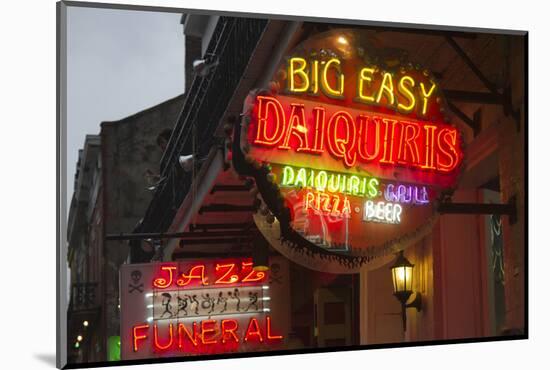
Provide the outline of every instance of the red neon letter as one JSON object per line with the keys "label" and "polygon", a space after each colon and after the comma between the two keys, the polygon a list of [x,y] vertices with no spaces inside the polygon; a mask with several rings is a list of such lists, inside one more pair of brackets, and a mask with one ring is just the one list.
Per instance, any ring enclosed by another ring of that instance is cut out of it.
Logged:
{"label": "red neon letter", "polygon": [[[338,158],[343,158],[346,166],[351,167],[355,165],[356,159],[356,152],[355,148],[356,136],[356,130],[355,123],[352,116],[347,111],[338,111],[332,115],[328,123],[327,130],[327,139],[329,152],[334,156]],[[340,122],[344,122],[344,130],[339,130]],[[343,136],[340,134],[344,132]]]}
{"label": "red neon letter", "polygon": [[329,214],[331,211],[330,207],[329,209],[330,195],[324,192],[317,192],[318,196],[322,203],[322,205],[320,209],[318,209],[326,214]]}
{"label": "red neon letter", "polygon": [[[439,132],[437,139],[437,144],[439,151],[437,154],[437,170],[444,172],[449,172],[453,170],[458,164],[459,160],[459,155],[456,149],[457,145],[457,129],[444,129]],[[446,156],[448,159],[447,163],[443,164],[441,160],[442,155]]]}
{"label": "red neon letter", "polygon": [[[216,320],[204,320],[202,321],[201,322],[201,333],[202,343],[205,344],[216,344],[217,340],[214,338],[211,340],[205,340],[206,334],[215,333],[215,330],[216,331],[214,326],[216,322]],[[214,325],[213,326],[209,328],[205,328],[205,326],[210,324]]]}
{"label": "red neon letter", "polygon": [[278,147],[281,149],[290,149],[290,146],[289,146],[291,135],[294,135],[299,141],[299,145],[296,151],[309,151],[308,137],[308,133],[306,125],[305,109],[303,104],[299,104],[291,103],[291,111],[288,125],[286,129],[286,133],[284,137],[283,143]]}
{"label": "red neon letter", "polygon": [[[410,163],[416,166],[418,165],[420,160],[417,142],[416,141],[420,133],[420,128],[417,123],[407,122],[402,122],[402,130],[399,148],[397,161],[401,163]],[[407,160],[408,156],[408,152],[412,156],[410,161]]]}
{"label": "red neon letter", "polygon": [[[369,124],[371,120],[370,117],[363,115],[359,115],[358,119],[359,129],[359,141],[358,150],[359,158],[363,161],[368,162],[373,160],[379,155],[380,151],[380,118],[376,117],[372,117],[372,122],[375,127],[375,131],[373,139],[369,139],[372,137],[369,133]],[[374,142],[374,146],[373,153],[369,154],[368,148],[371,141]]]}
{"label": "red neon letter", "polygon": [[257,271],[253,270],[253,263],[251,262],[242,262],[242,271],[244,271],[250,267],[250,271],[242,280],[243,283],[248,282],[255,282],[260,281],[266,277],[266,276],[265,272],[261,271]]}
{"label": "red neon letter", "polygon": [[[222,333],[221,335],[222,339],[222,343],[226,343],[225,334],[228,333],[232,336],[234,341],[238,344],[239,340],[235,332],[238,328],[238,324],[236,320],[230,319],[226,319],[221,321],[221,329]],[[231,327],[227,327],[230,326],[227,324],[232,324]]]}
{"label": "red neon letter", "polygon": [[271,332],[271,318],[272,317],[268,316],[266,318],[266,327],[267,339],[274,340],[279,340],[283,339],[283,336],[281,335],[272,335]]}
{"label": "red neon letter", "polygon": [[160,289],[164,289],[168,287],[172,284],[173,277],[173,273],[176,269],[176,267],[174,266],[162,266],[161,269],[163,271],[167,271],[168,273],[168,279],[161,277],[156,278],[153,282],[153,286]]}
{"label": "red neon letter", "polygon": [[395,127],[397,120],[384,119],[382,120],[385,125],[385,132],[384,141],[383,156],[379,163],[394,164],[395,162],[393,156],[393,152],[395,132]]}
{"label": "red neon letter", "polygon": [[[205,265],[196,265],[191,268],[188,275],[186,275],[182,273],[180,278],[176,282],[178,286],[185,286],[189,284],[193,279],[197,279],[200,280],[202,285],[208,285],[208,284],[205,278]],[[196,270],[200,270],[200,273],[197,273]]]}
{"label": "red neon letter", "polygon": [[171,322],[169,325],[169,340],[167,344],[165,345],[161,345],[158,340],[158,328],[157,324],[154,324],[153,328],[154,332],[154,344],[156,349],[159,350],[165,350],[171,347],[173,343],[173,325]]}
{"label": "red neon letter", "polygon": [[315,209],[314,203],[315,197],[315,196],[311,191],[307,191],[305,196],[304,199],[304,210],[306,210],[306,211],[311,208],[314,209]]}
{"label": "red neon letter", "polygon": [[344,198],[342,210],[341,212],[344,217],[348,217],[349,219],[351,212],[351,205],[349,200],[345,195]]}
{"label": "red neon letter", "polygon": [[184,336],[188,336],[187,337],[195,347],[198,345],[198,338],[197,340],[198,333],[197,326],[196,322],[193,322],[193,335],[191,335],[185,326],[181,323],[178,324],[178,336],[179,342],[178,346],[180,349],[183,348],[183,344]]}
{"label": "red neon letter", "polygon": [[244,340],[249,341],[251,336],[256,336],[260,342],[263,342],[263,338],[261,334],[260,328],[258,322],[256,318],[251,318],[248,326]]}
{"label": "red neon letter", "polygon": [[230,284],[238,282],[239,276],[236,274],[229,275],[235,270],[235,264],[233,263],[230,263],[226,264],[216,264],[215,270],[217,271],[225,269],[225,273],[219,278],[215,281],[215,284]]}
{"label": "red neon letter", "polygon": [[429,125],[424,126],[425,134],[425,163],[420,167],[426,169],[435,169],[434,162],[434,141],[435,131],[438,126]]}
{"label": "red neon letter", "polygon": [[315,153],[324,153],[324,138],[325,118],[326,112],[323,107],[314,107],[313,111],[315,126],[314,139],[313,148],[310,150]]}
{"label": "red neon letter", "polygon": [[147,338],[147,334],[139,335],[137,334],[138,330],[144,329],[148,330],[150,326],[146,324],[144,325],[133,326],[133,351],[136,352],[138,351],[138,340],[145,339]]}
{"label": "red neon letter", "polygon": [[[254,141],[255,144],[261,144],[269,146],[274,146],[282,139],[285,129],[285,117],[283,108],[280,102],[276,98],[267,96],[257,96],[258,108],[258,115],[256,137]],[[272,122],[270,129],[271,135],[268,136],[268,122]],[[270,109],[274,114],[270,115],[274,118],[268,121]]]}

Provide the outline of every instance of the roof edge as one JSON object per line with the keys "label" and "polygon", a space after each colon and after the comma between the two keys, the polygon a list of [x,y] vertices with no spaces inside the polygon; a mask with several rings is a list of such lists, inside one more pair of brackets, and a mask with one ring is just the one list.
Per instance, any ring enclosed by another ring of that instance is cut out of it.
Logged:
{"label": "roof edge", "polygon": [[117,125],[127,123],[132,121],[136,118],[144,115],[151,112],[156,109],[164,105],[167,105],[182,98],[182,103],[185,96],[185,92],[174,97],[169,99],[150,107],[140,111],[131,115],[118,120],[110,121],[103,121],[100,123],[100,127]]}

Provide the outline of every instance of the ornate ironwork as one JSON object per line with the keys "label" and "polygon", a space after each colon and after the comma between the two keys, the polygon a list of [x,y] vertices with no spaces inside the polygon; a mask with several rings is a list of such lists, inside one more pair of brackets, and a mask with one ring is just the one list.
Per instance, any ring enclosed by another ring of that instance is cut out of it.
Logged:
{"label": "ornate ironwork", "polygon": [[71,297],[69,311],[73,311],[93,309],[98,307],[98,303],[96,291],[99,283],[93,282],[88,282],[84,283],[76,283],[72,284]]}
{"label": "ornate ironwork", "polygon": [[[146,213],[139,232],[161,232],[168,228],[178,208],[191,189],[192,173],[183,171],[178,162],[179,155],[193,153],[196,158],[204,158],[213,146],[218,144],[214,133],[220,122],[234,92],[267,25],[268,20],[246,18],[220,17],[212,36],[206,53],[218,56],[219,64],[207,77],[195,76],[190,87],[161,163],[161,175],[167,179],[157,189]],[[201,165],[200,161],[196,161],[194,171],[198,171]]]}

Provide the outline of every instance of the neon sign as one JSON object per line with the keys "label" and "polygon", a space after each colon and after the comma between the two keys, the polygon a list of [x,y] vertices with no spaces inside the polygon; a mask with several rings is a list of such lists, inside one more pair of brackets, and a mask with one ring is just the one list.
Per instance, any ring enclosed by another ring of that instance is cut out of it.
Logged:
{"label": "neon sign", "polygon": [[[153,282],[153,286],[158,289],[166,289],[175,285],[180,287],[191,286],[225,285],[239,283],[243,284],[248,283],[261,282],[265,280],[266,276],[265,272],[253,270],[253,264],[249,261],[243,261],[239,264],[235,263],[217,263],[210,267],[213,271],[206,271],[208,265],[202,264],[198,264],[190,266],[188,271],[183,271],[178,274],[176,266],[169,265],[160,267],[161,274]],[[208,272],[214,275],[212,281],[205,275]]]}
{"label": "neon sign", "polygon": [[401,203],[406,204],[425,204],[429,203],[428,191],[426,186],[420,186],[397,184],[387,184],[384,194],[386,200],[388,201]]}
{"label": "neon sign", "polygon": [[[272,325],[272,318],[266,315],[265,324],[261,325],[257,318],[251,317],[244,327],[240,327],[239,322],[234,319],[215,320],[211,319],[196,321],[189,324],[183,323],[170,324],[162,330],[158,324],[150,324],[135,325],[132,329],[132,350],[137,353],[142,347],[148,344],[154,348],[156,352],[177,351],[189,352],[205,346],[228,345],[232,344],[237,345],[242,342],[280,342],[284,336],[275,334]],[[153,339],[150,335],[151,325],[153,330]]]}
{"label": "neon sign", "polygon": [[272,148],[284,152],[292,151],[307,153],[313,156],[327,154],[339,161],[347,168],[353,167],[359,163],[381,166],[401,166],[443,174],[451,172],[456,169],[462,156],[460,137],[457,129],[451,126],[418,121],[411,121],[375,115],[353,109],[342,109],[323,104],[306,104],[292,98],[257,95],[254,110],[255,118],[250,135],[254,145]]}
{"label": "neon sign", "polygon": [[385,202],[381,201],[376,203],[368,199],[365,203],[363,220],[367,221],[371,221],[387,223],[392,223],[392,224],[401,222],[401,214],[403,210],[402,206],[398,204],[394,204],[390,202]]}
{"label": "neon sign", "polygon": [[403,205],[415,205],[420,206],[429,204],[431,191],[425,186],[391,182],[386,180],[382,181],[374,177],[333,172],[286,165],[282,167],[281,172],[280,185],[284,192],[299,191],[303,190],[302,211],[306,213],[310,212],[327,216],[331,216],[333,220],[352,217],[354,213],[359,213],[358,209],[363,209],[362,221],[400,224],[403,216]]}
{"label": "neon sign", "polygon": [[349,199],[345,195],[342,199],[339,195],[331,194],[333,195],[320,191],[307,191],[304,200],[304,211],[311,209],[318,213],[322,213],[336,217],[350,217],[351,211],[351,207]]}
{"label": "neon sign", "polygon": [[[262,196],[272,215],[265,215],[267,224],[272,224],[273,217],[281,223],[281,231],[291,229],[305,239],[323,248],[350,251],[375,247],[380,251],[394,243],[406,246],[407,240],[417,240],[419,234],[427,232],[436,211],[434,202],[444,190],[455,186],[462,168],[464,140],[458,128],[448,122],[445,98],[435,77],[428,71],[405,61],[405,56],[388,60],[383,49],[376,55],[376,47],[364,42],[365,34],[350,30],[334,30],[307,38],[282,60],[267,89],[251,91],[243,107],[243,116],[234,147],[241,155],[237,156],[242,175],[248,176],[252,173],[258,185],[257,176],[267,171],[268,180],[277,186],[259,188]],[[274,199],[270,191],[278,193]]]}
{"label": "neon sign", "polygon": [[[275,297],[270,294],[270,281],[267,271],[253,271],[251,259],[225,259],[224,260],[188,261],[151,264],[147,266],[151,272],[144,281],[145,287],[138,291],[128,289],[125,300],[137,294],[142,294],[141,303],[147,312],[139,319],[125,320],[123,336],[123,352],[126,358],[142,358],[154,355],[185,355],[230,352],[239,351],[242,345],[248,350],[259,349],[280,345],[284,338],[277,325],[281,317],[278,313],[272,311],[272,301]],[[141,277],[142,273],[131,272],[129,287],[138,284],[134,280]]]}
{"label": "neon sign", "polygon": [[209,317],[223,315],[235,315],[267,312],[271,311],[264,303],[269,301],[271,298],[267,293],[267,286],[245,286],[240,288],[232,287],[230,288],[226,287],[214,289],[194,289],[163,291],[157,291],[153,293],[152,307],[153,309],[152,321],[168,319],[182,319],[194,317]]}
{"label": "neon sign", "polygon": [[291,166],[284,166],[282,173],[281,186],[286,187],[311,187],[323,191],[327,191],[331,193],[337,193],[348,194],[358,196],[363,196],[374,197],[378,195],[379,180],[373,177],[369,177],[330,172],[322,170],[318,171],[306,168],[295,168]]}
{"label": "neon sign", "polygon": [[[417,81],[414,76],[404,73],[398,76],[391,72],[379,70],[374,66],[361,66],[354,77],[355,91],[355,100],[362,103],[383,105],[407,113],[418,110],[422,115],[426,114],[429,101],[435,97],[436,84],[432,82]],[[332,98],[343,98],[345,94],[346,76],[342,71],[343,60],[334,57],[327,60],[314,59],[310,60],[300,57],[290,57],[287,63],[287,91],[291,93],[305,93],[316,96],[320,91],[325,95]],[[330,75],[334,76],[331,83]]]}

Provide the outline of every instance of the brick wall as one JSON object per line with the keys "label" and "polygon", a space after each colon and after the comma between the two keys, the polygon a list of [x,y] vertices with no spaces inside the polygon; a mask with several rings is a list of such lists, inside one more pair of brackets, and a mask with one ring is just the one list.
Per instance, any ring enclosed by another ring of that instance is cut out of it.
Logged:
{"label": "brick wall", "polygon": [[[185,96],[181,95],[156,106],[116,122],[102,122],[101,132],[103,175],[104,234],[132,232],[143,215],[154,193],[146,188],[152,185],[148,182],[145,175],[147,171],[158,174],[162,151],[155,141],[161,131],[174,126]],[[105,241],[103,255],[103,290],[102,294],[104,298],[103,313],[105,340],[110,336],[119,334],[119,291],[119,267],[128,257],[129,247],[127,241]]]}

